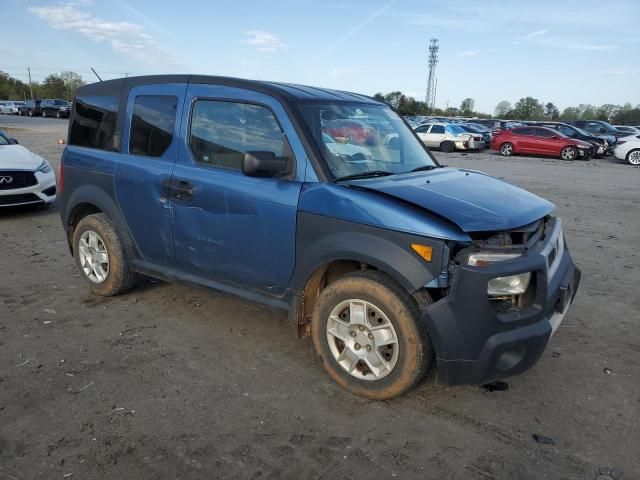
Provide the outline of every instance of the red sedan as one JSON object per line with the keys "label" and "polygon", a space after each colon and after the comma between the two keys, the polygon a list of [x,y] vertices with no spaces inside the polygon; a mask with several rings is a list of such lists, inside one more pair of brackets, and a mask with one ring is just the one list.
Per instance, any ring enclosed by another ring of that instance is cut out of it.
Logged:
{"label": "red sedan", "polygon": [[361,145],[365,144],[372,145],[378,142],[379,138],[377,130],[368,126],[362,122],[349,119],[337,119],[327,123],[323,130],[336,140],[341,141],[345,141]]}
{"label": "red sedan", "polygon": [[494,133],[491,148],[498,151],[504,156],[510,156],[514,154],[529,154],[555,156],[565,160],[574,160],[579,158],[587,160],[593,156],[594,148],[592,144],[569,137],[557,131],[544,127],[524,126]]}

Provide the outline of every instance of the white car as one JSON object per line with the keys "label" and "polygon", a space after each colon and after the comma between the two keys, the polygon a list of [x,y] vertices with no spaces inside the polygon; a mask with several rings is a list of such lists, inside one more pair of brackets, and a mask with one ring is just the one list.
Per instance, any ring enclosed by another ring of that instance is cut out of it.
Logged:
{"label": "white car", "polygon": [[0,104],[0,113],[4,114],[8,114],[17,115],[19,112],[19,107],[25,102],[11,101],[2,101]]}
{"label": "white car", "polygon": [[632,126],[628,126],[614,125],[615,129],[624,133],[628,133],[630,135],[640,135],[640,128]]}
{"label": "white car", "polygon": [[630,165],[640,166],[640,135],[631,135],[619,139],[614,151],[614,155],[617,159],[626,160]]}
{"label": "white car", "polygon": [[466,131],[458,124],[442,123],[429,123],[422,125],[415,129],[415,132],[425,145],[430,148],[438,148],[442,151],[448,153],[457,150],[473,150],[485,148],[485,143],[481,134],[473,134]]}
{"label": "white car", "polygon": [[54,172],[49,162],[20,145],[13,139],[0,132],[0,208],[9,206],[37,204],[48,205],[56,199],[56,181]]}

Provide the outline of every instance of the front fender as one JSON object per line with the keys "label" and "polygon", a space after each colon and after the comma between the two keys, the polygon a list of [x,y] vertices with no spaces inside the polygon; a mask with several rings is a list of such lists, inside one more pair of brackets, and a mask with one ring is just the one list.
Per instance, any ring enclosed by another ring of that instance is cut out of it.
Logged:
{"label": "front fender", "polygon": [[[303,290],[307,280],[315,270],[327,263],[338,260],[349,260],[366,263],[388,274],[411,294],[438,276],[442,270],[445,245],[444,241],[337,219],[306,212],[299,212],[297,218],[296,263],[290,286],[294,293],[299,293]],[[411,249],[411,243],[418,243],[432,247],[433,251],[432,262],[426,262]]]}

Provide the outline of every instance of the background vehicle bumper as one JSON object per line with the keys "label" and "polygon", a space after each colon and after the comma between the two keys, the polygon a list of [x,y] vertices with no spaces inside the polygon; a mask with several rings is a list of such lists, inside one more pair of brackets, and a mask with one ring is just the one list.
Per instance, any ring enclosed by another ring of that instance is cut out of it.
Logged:
{"label": "background vehicle bumper", "polygon": [[0,208],[5,207],[9,207],[23,205],[47,204],[53,202],[56,198],[56,180],[53,171],[46,173],[36,172],[35,174],[38,184],[23,188],[4,190],[0,190]]}
{"label": "background vehicle bumper", "polygon": [[[560,263],[552,278],[548,280],[546,258],[539,254],[523,256],[520,268],[494,266],[491,272],[480,272],[476,269],[464,266],[457,267],[451,293],[424,312],[422,318],[431,336],[436,353],[438,383],[453,385],[471,384],[478,385],[521,373],[532,367],[539,359],[553,333],[557,329],[574,297],[579,285],[581,273],[573,262],[566,246]],[[491,278],[516,274],[527,271],[534,272],[535,297],[530,306],[517,311],[500,313],[488,302],[487,283]]]}

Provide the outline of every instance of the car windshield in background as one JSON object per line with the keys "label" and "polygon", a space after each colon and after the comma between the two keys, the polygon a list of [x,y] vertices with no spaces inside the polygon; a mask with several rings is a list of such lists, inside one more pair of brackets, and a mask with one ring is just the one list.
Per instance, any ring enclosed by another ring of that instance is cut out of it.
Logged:
{"label": "car windshield in background", "polygon": [[437,164],[435,160],[397,114],[391,109],[385,106],[337,102],[322,104],[299,104],[298,108],[334,179],[382,176],[436,168]]}
{"label": "car windshield in background", "polygon": [[0,134],[0,145],[9,145],[13,143],[6,137],[2,134]]}
{"label": "car windshield in background", "polygon": [[446,130],[450,133],[454,135],[466,134],[467,133],[461,126],[457,125],[446,125]]}

